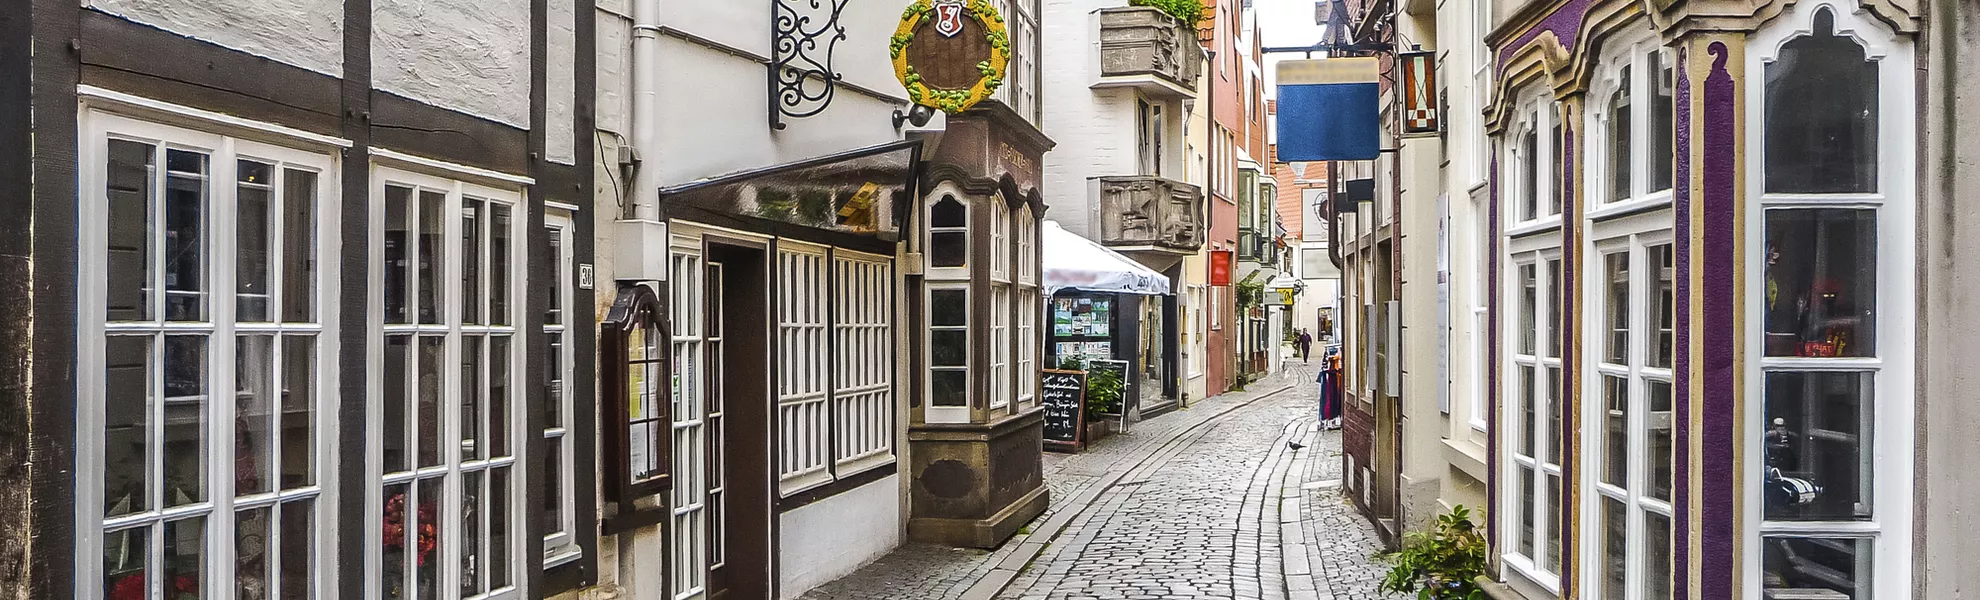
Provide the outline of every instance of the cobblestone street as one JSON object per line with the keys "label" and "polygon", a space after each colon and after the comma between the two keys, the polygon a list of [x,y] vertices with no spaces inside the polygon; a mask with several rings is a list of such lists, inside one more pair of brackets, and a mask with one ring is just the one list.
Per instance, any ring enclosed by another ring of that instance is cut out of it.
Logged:
{"label": "cobblestone street", "polygon": [[850,576],[806,593],[807,600],[852,600],[958,598],[967,600],[1148,599],[1226,598],[1268,600],[1360,599],[1381,597],[1373,591],[1383,569],[1368,557],[1380,547],[1373,530],[1340,495],[1339,432],[1317,430],[1317,389],[1312,383],[1316,363],[1292,367],[1250,386],[1141,423],[1077,455],[1047,454],[1045,468],[1052,506],[1034,523],[994,552],[919,545],[907,545]]}

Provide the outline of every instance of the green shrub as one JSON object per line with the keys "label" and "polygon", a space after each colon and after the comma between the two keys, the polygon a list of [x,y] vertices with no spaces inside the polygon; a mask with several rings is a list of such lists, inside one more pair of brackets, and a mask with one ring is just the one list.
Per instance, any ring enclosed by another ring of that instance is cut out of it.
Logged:
{"label": "green shrub", "polygon": [[1413,594],[1420,600],[1481,600],[1486,596],[1472,580],[1485,573],[1486,547],[1484,540],[1470,521],[1468,509],[1459,504],[1448,514],[1440,515],[1432,531],[1412,533],[1406,536],[1402,548],[1393,552],[1378,553],[1375,558],[1391,563],[1392,567],[1378,587],[1380,591]]}
{"label": "green shrub", "polygon": [[1205,8],[1201,0],[1130,0],[1131,5],[1157,8],[1181,21],[1186,25],[1193,26],[1202,20]]}
{"label": "green shrub", "polygon": [[1087,370],[1087,385],[1085,393],[1084,403],[1089,419],[1097,419],[1106,412],[1117,409],[1125,383],[1119,371],[1108,369]]}

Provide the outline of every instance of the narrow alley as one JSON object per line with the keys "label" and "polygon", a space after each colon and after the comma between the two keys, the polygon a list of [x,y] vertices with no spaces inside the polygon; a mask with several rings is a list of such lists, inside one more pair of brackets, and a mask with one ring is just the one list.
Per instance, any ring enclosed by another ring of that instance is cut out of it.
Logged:
{"label": "narrow alley", "polygon": [[1268,600],[1347,599],[1373,598],[1383,567],[1369,557],[1380,547],[1372,529],[1341,497],[1340,433],[1317,428],[1314,364],[1297,364],[1248,387],[1194,404],[1189,408],[1142,422],[1080,454],[1047,454],[1045,471],[1052,502],[1048,511],[994,552],[910,544],[847,577],[805,593],[805,600],[858,600],[944,598],[980,600],[1236,598]]}

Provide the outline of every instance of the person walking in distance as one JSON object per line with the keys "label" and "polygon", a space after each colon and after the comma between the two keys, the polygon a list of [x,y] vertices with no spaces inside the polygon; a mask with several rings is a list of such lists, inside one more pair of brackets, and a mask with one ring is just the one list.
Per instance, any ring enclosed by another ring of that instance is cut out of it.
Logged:
{"label": "person walking in distance", "polygon": [[1313,337],[1303,328],[1299,330],[1295,339],[1295,345],[1301,357],[1302,363],[1308,362],[1311,347],[1313,343]]}

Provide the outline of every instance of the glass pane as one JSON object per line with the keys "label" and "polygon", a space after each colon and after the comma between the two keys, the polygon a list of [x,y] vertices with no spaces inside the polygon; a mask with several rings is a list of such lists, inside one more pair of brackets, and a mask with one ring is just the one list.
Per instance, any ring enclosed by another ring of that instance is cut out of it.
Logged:
{"label": "glass pane", "polygon": [[167,335],[164,342],[164,382],[165,386],[163,448],[159,455],[163,462],[164,508],[194,503],[205,499],[207,395],[207,339],[198,335]]}
{"label": "glass pane", "polygon": [[412,282],[408,277],[408,261],[410,257],[410,240],[411,188],[389,185],[385,189],[384,263],[383,267],[385,323],[410,323],[407,310]]}
{"label": "glass pane", "polygon": [[1519,266],[1522,291],[1519,318],[1520,318],[1519,343],[1518,350],[1520,354],[1535,354],[1535,340],[1538,322],[1537,318],[1538,302],[1536,270],[1537,266],[1533,264],[1524,264]]}
{"label": "glass pane", "polygon": [[109,140],[106,178],[108,249],[106,315],[108,321],[127,321],[150,320],[152,313],[152,286],[156,284],[151,257],[155,222],[152,217],[154,148],[147,144],[121,140]]}
{"label": "glass pane", "polygon": [[929,226],[933,228],[961,228],[967,226],[967,211],[964,205],[952,196],[945,196],[942,200],[936,203],[930,210]]}
{"label": "glass pane", "polygon": [[150,447],[151,415],[154,407],[151,380],[153,357],[151,336],[111,336],[106,339],[104,462],[104,516],[108,518],[150,510]]}
{"label": "glass pane", "polygon": [[1631,169],[1633,158],[1631,150],[1631,136],[1632,118],[1630,102],[1631,98],[1631,69],[1626,65],[1620,72],[1619,85],[1611,97],[1608,128],[1608,163],[1610,187],[1608,200],[1613,202],[1629,199],[1632,190]]}
{"label": "glass pane", "polygon": [[287,336],[282,339],[282,378],[284,382],[280,404],[281,447],[280,452],[281,486],[286,490],[314,485],[316,397],[315,392],[315,338],[303,336]]}
{"label": "glass pane", "polygon": [[482,374],[482,337],[464,335],[461,339],[461,379],[460,444],[462,460],[475,460],[482,457],[481,450],[477,442],[479,430],[483,422],[481,418]]}
{"label": "glass pane", "polygon": [[1766,272],[1766,355],[1773,356],[1830,357],[1862,357],[1875,355],[1877,228],[1874,209],[1786,209],[1767,211],[1768,250]]}
{"label": "glass pane", "polygon": [[1519,158],[1521,171],[1520,188],[1521,207],[1520,220],[1532,220],[1538,217],[1538,178],[1537,130],[1529,126],[1521,137]]}
{"label": "glass pane", "polygon": [[931,405],[941,407],[962,407],[968,405],[968,381],[967,372],[962,370],[935,370],[930,373],[931,385]]}
{"label": "glass pane", "polygon": [[105,598],[120,600],[148,598],[147,565],[149,558],[149,540],[150,526],[142,526],[105,533],[104,540],[103,586]]}
{"label": "glass pane", "polygon": [[1675,296],[1674,291],[1675,269],[1673,246],[1666,244],[1648,248],[1650,265],[1654,272],[1654,286],[1649,299],[1651,304],[1646,313],[1656,337],[1655,346],[1649,349],[1648,366],[1671,369],[1674,357],[1674,316]]}
{"label": "glass pane", "polygon": [[288,169],[283,173],[281,262],[282,266],[282,320],[293,323],[314,321],[317,270],[316,249],[316,231],[317,173]]}
{"label": "glass pane", "polygon": [[1764,597],[1785,599],[1806,598],[1812,599],[1867,600],[1872,598],[1871,577],[1875,540],[1864,538],[1814,538],[1766,537],[1762,544],[1762,588]]}
{"label": "glass pane", "polygon": [[1643,599],[1648,600],[1670,600],[1672,596],[1672,586],[1671,575],[1673,549],[1672,542],[1672,531],[1670,517],[1651,511],[1644,511],[1645,533],[1644,551],[1646,556],[1644,561],[1645,571],[1642,577]]}
{"label": "glass pane", "polygon": [[1520,488],[1519,502],[1520,506],[1520,539],[1519,552],[1531,559],[1538,561],[1536,529],[1535,472],[1529,468],[1517,468]]}
{"label": "glass pane", "polygon": [[549,229],[546,233],[547,246],[545,256],[550,265],[546,279],[548,290],[548,304],[546,310],[544,323],[549,326],[564,323],[562,318],[565,288],[566,270],[568,266],[565,262],[561,241],[562,229]]}
{"label": "glass pane", "polygon": [[411,598],[411,592],[408,588],[410,571],[408,566],[412,557],[411,546],[411,536],[416,524],[412,522],[413,512],[408,510],[408,484],[386,485],[383,495],[382,562],[380,587],[384,598],[398,600]]}
{"label": "glass pane", "polygon": [[1659,50],[1651,54],[1658,67],[1652,70],[1651,138],[1649,142],[1649,191],[1654,192],[1672,189],[1675,161],[1674,105],[1673,98],[1675,76],[1669,52]]}
{"label": "glass pane", "polygon": [[550,341],[546,364],[548,387],[542,407],[543,423],[545,428],[558,428],[566,426],[563,414],[566,390],[566,383],[564,379],[564,335],[560,332],[546,332]]}
{"label": "glass pane", "polygon": [[1562,564],[1561,557],[1562,550],[1563,524],[1561,475],[1545,474],[1545,499],[1549,514],[1548,527],[1549,533],[1546,544],[1546,553],[1543,568],[1552,571],[1559,571]]}
{"label": "glass pane", "polygon": [[207,289],[206,259],[208,250],[205,235],[207,223],[207,155],[182,150],[168,150],[166,189],[164,204],[165,223],[164,256],[164,288],[166,292],[166,321],[203,321],[206,317],[205,293]]}
{"label": "glass pane", "polygon": [[966,291],[957,289],[939,289],[930,291],[930,324],[937,327],[948,326],[966,326],[968,311]]}
{"label": "glass pane", "polygon": [[1540,457],[1541,461],[1548,464],[1558,464],[1562,455],[1562,448],[1565,430],[1562,421],[1563,414],[1562,405],[1562,382],[1561,369],[1557,367],[1546,367],[1547,380],[1546,435],[1548,443],[1543,449],[1544,456]]}
{"label": "glass pane", "polygon": [[1644,418],[1647,432],[1648,462],[1647,472],[1650,478],[1648,485],[1648,496],[1663,500],[1670,500],[1673,481],[1673,454],[1675,445],[1671,383],[1646,379],[1647,401],[1647,413]]}
{"label": "glass pane", "polygon": [[384,376],[383,387],[385,395],[381,433],[383,440],[383,468],[386,473],[405,471],[408,467],[408,407],[415,395],[411,386],[414,382],[408,379],[408,363],[412,336],[400,335],[385,337],[384,354]]}
{"label": "glass pane", "polygon": [[487,410],[489,417],[486,433],[489,447],[487,457],[496,458],[509,456],[509,413],[515,400],[510,393],[511,338],[507,336],[492,336],[489,341],[489,349]]}
{"label": "glass pane", "polygon": [[268,506],[237,511],[235,526],[235,600],[265,600],[274,597],[271,587],[274,583],[270,570],[273,560],[273,549],[270,545],[274,540],[270,536],[270,528],[273,512]]}
{"label": "glass pane", "polygon": [[416,416],[418,467],[440,466],[443,459],[440,441],[444,383],[443,359],[445,350],[445,338],[437,336],[420,336],[418,340],[418,390]]}
{"label": "glass pane", "polygon": [[278,596],[284,600],[308,600],[313,597],[314,574],[314,500],[302,499],[283,503],[280,507],[280,585],[282,593]]}
{"label": "glass pane", "polygon": [[197,516],[165,523],[163,527],[163,553],[161,557],[161,582],[170,600],[198,600],[205,597],[203,593],[206,537],[205,518]]}
{"label": "glass pane", "polygon": [[478,504],[483,495],[483,472],[463,472],[462,500],[459,505],[461,518],[460,588],[462,597],[472,596],[485,589],[481,584],[483,574],[478,571],[481,542],[480,536],[483,526],[484,513]]}
{"label": "glass pane", "polygon": [[512,322],[510,288],[510,270],[513,263],[511,253],[511,206],[491,203],[490,239],[488,272],[489,282],[489,323],[495,325],[507,325]]}
{"label": "glass pane", "polygon": [[274,242],[271,230],[273,205],[272,165],[240,159],[237,163],[236,219],[236,286],[237,322],[264,322],[270,320],[270,262]]}
{"label": "glass pane", "polygon": [[968,354],[968,332],[964,330],[939,330],[930,332],[930,363],[934,366],[951,366],[966,367]]}
{"label": "glass pane", "polygon": [[1874,463],[1873,375],[1866,373],[1805,373],[1781,372],[1767,374],[1766,436],[1765,518],[1772,520],[1870,520]]}
{"label": "glass pane", "polygon": [[965,267],[967,262],[967,233],[958,231],[952,232],[936,232],[930,234],[930,246],[929,250],[930,266],[935,267]]}
{"label": "glass pane", "polygon": [[1548,350],[1547,357],[1561,358],[1561,341],[1565,334],[1566,315],[1562,305],[1564,293],[1562,282],[1562,262],[1556,259],[1547,261],[1547,285],[1548,293],[1546,299],[1550,320],[1546,343]]}
{"label": "glass pane", "polygon": [[1628,488],[1628,413],[1630,401],[1627,378],[1604,376],[1604,434],[1602,482],[1621,487]]}
{"label": "glass pane", "polygon": [[498,467],[491,470],[488,510],[489,518],[489,542],[488,560],[490,575],[490,589],[498,589],[511,585],[511,520],[509,516],[513,509],[509,467]]}
{"label": "glass pane", "polygon": [[420,323],[432,324],[443,323],[445,318],[441,280],[446,271],[443,241],[445,237],[444,226],[446,194],[422,189],[419,193],[418,244],[417,296]]}
{"label": "glass pane", "polygon": [[462,306],[464,323],[477,324],[482,322],[481,241],[481,223],[485,202],[479,198],[464,197],[461,220],[462,234]]}
{"label": "glass pane", "polygon": [[1630,312],[1630,253],[1620,252],[1606,255],[1604,277],[1606,292],[1605,321],[1608,327],[1605,358],[1608,362],[1621,365],[1629,363],[1629,340],[1630,326],[1628,317]]}
{"label": "glass pane", "polygon": [[236,339],[236,406],[234,460],[236,494],[244,496],[270,491],[274,482],[274,467],[277,456],[274,450],[276,388],[274,365],[275,337],[266,335],[243,335]]}
{"label": "glass pane", "polygon": [[[544,445],[546,470],[543,481],[543,500],[540,507],[544,526],[551,533],[563,532],[564,518],[562,508],[565,491],[563,483],[564,437],[547,439]],[[709,456],[714,457],[719,452],[711,452]]]}
{"label": "glass pane", "polygon": [[445,529],[453,526],[440,517],[447,512],[443,508],[444,497],[441,477],[423,480],[417,483],[417,511],[412,520],[416,526],[417,544],[416,548],[414,585],[417,599],[435,598],[438,585],[440,559],[448,554],[443,547],[446,537]]}
{"label": "glass pane", "polygon": [[1519,368],[1521,380],[1520,384],[1520,403],[1524,414],[1518,426],[1521,431],[1521,440],[1518,453],[1527,456],[1533,456],[1535,443],[1536,419],[1536,401],[1537,396],[1535,392],[1536,378],[1535,367],[1522,364]]}
{"label": "glass pane", "polygon": [[1770,193],[1824,193],[1877,192],[1879,98],[1877,64],[1866,60],[1864,49],[1848,37],[1835,34],[1833,14],[1826,10],[1816,12],[1813,34],[1795,39],[1782,46],[1780,59],[1766,65],[1765,108],[1765,159],[1766,191]]}
{"label": "glass pane", "polygon": [[1627,510],[1623,502],[1604,496],[1600,501],[1602,508],[1601,517],[1602,555],[1599,567],[1602,574],[1599,598],[1606,600],[1624,600],[1627,595],[1625,577],[1628,569],[1627,552]]}

